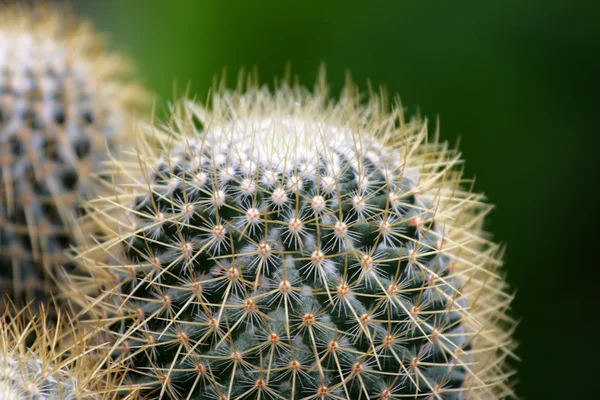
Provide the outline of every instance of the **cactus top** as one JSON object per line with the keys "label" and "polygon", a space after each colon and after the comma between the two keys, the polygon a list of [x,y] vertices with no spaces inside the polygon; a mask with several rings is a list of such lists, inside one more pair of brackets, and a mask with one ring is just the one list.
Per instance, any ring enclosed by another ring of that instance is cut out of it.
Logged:
{"label": "cactus top", "polygon": [[[116,337],[112,349],[131,371],[123,390],[134,389],[145,398],[200,399],[386,399],[407,397],[422,399],[496,398],[510,393],[503,364],[512,347],[504,325],[512,325],[504,311],[510,299],[495,271],[499,265],[498,246],[487,240],[481,230],[481,219],[489,209],[479,195],[463,189],[457,154],[435,140],[428,143],[426,120],[405,121],[399,108],[385,113],[379,97],[362,104],[349,85],[338,102],[329,102],[322,85],[312,93],[303,88],[284,85],[273,92],[254,86],[245,91],[225,91],[215,95],[209,108],[190,102],[177,109],[168,133],[153,132],[152,140],[142,139],[134,161],[117,163],[115,169],[125,181],[88,205],[105,233],[80,250],[79,259],[104,291],[98,298],[92,295],[88,307]],[[86,291],[92,283],[79,280]]]}

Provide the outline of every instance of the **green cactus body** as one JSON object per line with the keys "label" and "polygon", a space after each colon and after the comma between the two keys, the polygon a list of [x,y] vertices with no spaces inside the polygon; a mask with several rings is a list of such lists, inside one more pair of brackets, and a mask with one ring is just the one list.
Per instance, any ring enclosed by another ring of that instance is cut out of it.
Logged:
{"label": "green cactus body", "polygon": [[3,295],[8,294],[13,302],[27,302],[35,299],[45,301],[54,288],[48,276],[53,274],[52,268],[62,264],[64,250],[73,244],[78,229],[72,224],[79,211],[79,202],[94,192],[93,180],[89,179],[107,157],[107,149],[124,141],[126,111],[131,109],[130,96],[134,87],[127,83],[126,70],[118,57],[104,55],[100,41],[87,26],[78,24],[45,8],[30,10],[0,6],[0,289]]}
{"label": "green cactus body", "polygon": [[[204,399],[446,399],[491,398],[508,392],[502,365],[510,347],[506,331],[491,322],[503,317],[510,296],[503,294],[503,284],[493,272],[498,265],[498,247],[481,236],[480,219],[489,209],[480,195],[461,190],[457,155],[438,143],[427,143],[425,121],[405,122],[397,108],[390,114],[382,112],[379,98],[361,106],[350,86],[337,104],[329,104],[323,88],[311,94],[301,88],[284,86],[274,92],[252,86],[246,93],[224,92],[214,97],[212,110],[188,103],[175,117],[175,132],[157,138],[163,147],[141,146],[137,178],[130,163],[116,166],[132,180],[114,188],[118,195],[93,202],[96,220],[116,224],[100,242],[80,251],[81,264],[106,279],[100,301],[91,299],[110,332],[118,335],[113,350],[131,369],[127,389],[136,388],[143,398]],[[101,262],[87,254],[100,249],[111,257]]]}

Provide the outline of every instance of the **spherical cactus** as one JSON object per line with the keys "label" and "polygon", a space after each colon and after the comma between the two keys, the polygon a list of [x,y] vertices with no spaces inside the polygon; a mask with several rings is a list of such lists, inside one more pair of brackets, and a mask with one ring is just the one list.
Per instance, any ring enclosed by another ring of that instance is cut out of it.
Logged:
{"label": "spherical cactus", "polygon": [[[46,319],[46,314],[43,308],[32,315],[32,309],[22,308],[18,312],[7,311],[0,326],[0,399],[5,400],[67,400],[92,399],[96,400],[107,399],[112,383],[107,369],[103,368],[105,361],[93,354],[95,349],[91,344],[90,335],[73,321],[58,317],[59,324],[51,326]],[[30,336],[35,336],[36,340],[29,348],[25,344]]]}
{"label": "spherical cactus", "polygon": [[511,395],[505,359],[511,354],[510,330],[514,323],[505,313],[512,299],[497,272],[501,251],[482,230],[482,220],[491,208],[481,195],[473,192],[461,175],[459,154],[436,140],[428,141],[426,120],[405,121],[400,106],[386,112],[385,100],[373,94],[365,104],[350,83],[337,102],[330,101],[322,81],[313,92],[285,84],[273,91],[252,85],[244,91],[218,91],[207,108],[192,102],[176,107],[166,134],[153,127],[151,140],[141,140],[136,163],[114,164],[117,172],[128,178],[111,193],[88,204],[105,233],[79,250],[78,259],[102,287],[100,296],[92,294],[90,281],[77,281],[89,294],[87,307],[116,338],[112,350],[129,367],[127,393],[134,389],[146,399],[496,399]]}
{"label": "spherical cactus", "polygon": [[[140,105],[135,94],[140,89],[131,82],[128,64],[121,57],[105,54],[101,41],[88,25],[75,22],[68,15],[42,7],[30,9],[0,5],[0,291],[15,301],[46,300],[53,287],[49,278],[53,268],[62,263],[64,250],[73,243],[77,230],[73,224],[81,199],[94,192],[95,181],[90,179],[107,155],[107,149],[115,147],[126,138],[129,125],[125,116]],[[0,313],[5,306],[0,298]]]}

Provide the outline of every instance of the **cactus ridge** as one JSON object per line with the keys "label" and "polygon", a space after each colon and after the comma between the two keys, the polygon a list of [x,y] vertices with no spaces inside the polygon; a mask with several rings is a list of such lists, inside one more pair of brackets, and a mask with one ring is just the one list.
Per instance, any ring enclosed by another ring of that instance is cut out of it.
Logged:
{"label": "cactus ridge", "polygon": [[[105,227],[106,236],[78,252],[80,261],[103,285],[103,294],[88,308],[105,321],[106,330],[116,336],[113,353],[130,367],[127,389],[134,388],[145,398],[202,399],[388,399],[395,398],[438,399],[492,398],[511,392],[503,364],[511,349],[508,331],[489,324],[499,318],[510,327],[513,322],[504,314],[510,299],[495,271],[499,264],[499,247],[486,239],[481,230],[481,219],[490,209],[481,196],[463,188],[458,155],[439,142],[427,142],[427,121],[405,121],[400,109],[382,112],[383,99],[374,96],[362,104],[350,84],[337,103],[329,103],[323,84],[313,92],[285,84],[273,92],[254,86],[245,91],[222,91],[213,98],[212,110],[190,102],[176,109],[168,133],[154,133],[152,142],[143,139],[135,162],[114,165],[126,182],[114,187],[114,194],[89,203],[95,219]],[[90,254],[100,250],[106,255],[102,262]]]}
{"label": "cactus ridge", "polygon": [[73,244],[79,228],[74,225],[81,200],[96,191],[90,176],[106,157],[107,149],[121,143],[124,119],[123,110],[134,87],[127,82],[126,68],[119,57],[104,55],[101,41],[87,25],[75,22],[69,17],[43,6],[36,10],[17,7],[0,6],[0,289],[16,302],[27,302],[33,299],[45,301],[54,290],[50,278],[54,268],[64,262],[64,250]]}

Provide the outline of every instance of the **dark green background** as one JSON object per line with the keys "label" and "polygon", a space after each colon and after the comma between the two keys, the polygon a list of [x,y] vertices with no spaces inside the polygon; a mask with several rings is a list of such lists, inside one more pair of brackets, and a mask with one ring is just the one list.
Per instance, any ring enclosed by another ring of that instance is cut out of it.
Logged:
{"label": "dark green background", "polygon": [[128,51],[137,62],[144,81],[165,100],[173,99],[173,88],[184,89],[190,81],[191,93],[204,100],[213,77],[226,68],[233,84],[239,67],[257,67],[264,82],[282,74],[287,61],[304,84],[312,85],[320,62],[326,63],[330,83],[336,92],[341,87],[346,68],[364,88],[368,77],[376,85],[384,84],[391,93],[399,93],[410,114],[419,109],[432,120],[440,115],[442,137],[454,143],[460,136],[468,176],[477,176],[477,190],[485,192],[497,207],[487,224],[497,240],[507,243],[506,273],[517,294],[512,315],[522,320],[517,335],[520,357],[518,394],[528,399],[560,399],[593,398],[598,378],[593,374],[598,333],[595,328],[598,314],[583,309],[594,302],[595,269],[600,265],[595,237],[598,142],[597,56],[600,49],[598,7],[593,1],[362,1],[199,1],[71,0],[84,15],[90,16],[101,30],[108,33],[111,47]]}

